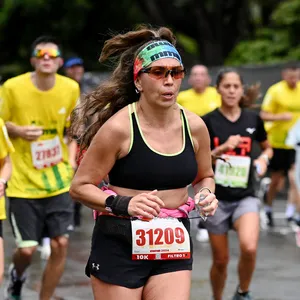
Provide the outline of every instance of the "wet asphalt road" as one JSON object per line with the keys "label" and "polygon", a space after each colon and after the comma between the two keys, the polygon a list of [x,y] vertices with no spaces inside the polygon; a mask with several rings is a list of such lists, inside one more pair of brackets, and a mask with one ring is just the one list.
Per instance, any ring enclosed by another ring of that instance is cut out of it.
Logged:
{"label": "wet asphalt road", "polygon": [[[275,221],[277,226],[273,232],[267,231],[261,231],[258,253],[257,266],[252,284],[251,289],[256,300],[300,300],[300,249],[296,247],[294,235],[285,224],[282,212],[284,213],[285,201],[277,200],[275,204],[276,217]],[[85,208],[83,211],[83,225],[79,228],[77,228],[71,237],[67,262],[65,272],[59,286],[56,291],[56,295],[53,299],[76,300],[93,299],[88,277],[84,275],[85,264],[88,257],[90,246],[90,241],[93,225],[93,221],[90,210]],[[199,243],[194,239],[194,267],[192,279],[192,283],[191,300],[211,300],[211,294],[209,280],[209,270],[211,262],[210,248],[208,243]],[[40,253],[36,252],[32,266],[29,270],[29,276],[23,292],[23,300],[38,300],[38,293],[42,271],[46,261],[40,260]],[[225,291],[224,299],[231,299],[237,284],[237,277],[236,273],[237,261],[239,253],[237,240],[234,232],[230,232],[231,259],[228,270],[228,278]],[[6,221],[4,226],[6,277],[7,275],[7,268],[10,262],[12,252],[14,247],[14,243],[9,223]],[[195,231],[196,221],[193,223],[192,236],[195,237]],[[0,299],[3,299],[3,291],[1,291]]]}

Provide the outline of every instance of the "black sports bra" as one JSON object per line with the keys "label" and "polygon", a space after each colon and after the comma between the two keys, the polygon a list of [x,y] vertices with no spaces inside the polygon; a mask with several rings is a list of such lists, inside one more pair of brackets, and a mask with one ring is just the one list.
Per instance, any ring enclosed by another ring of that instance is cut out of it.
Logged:
{"label": "black sports bra", "polygon": [[183,137],[183,146],[180,152],[172,154],[163,154],[153,149],[146,141],[140,127],[135,105],[136,103],[128,106],[131,126],[131,146],[128,154],[124,157],[116,161],[109,174],[110,183],[115,186],[131,189],[140,190],[145,190],[150,191],[155,189],[160,190],[176,189],[185,187],[193,182],[197,174],[197,163],[191,137],[189,130],[187,119],[182,108],[181,114]]}

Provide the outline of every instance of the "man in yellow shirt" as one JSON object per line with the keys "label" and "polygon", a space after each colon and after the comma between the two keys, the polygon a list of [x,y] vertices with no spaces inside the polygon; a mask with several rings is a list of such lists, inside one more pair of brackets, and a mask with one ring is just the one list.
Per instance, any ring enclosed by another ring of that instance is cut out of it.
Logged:
{"label": "man in yellow shirt", "polygon": [[193,112],[199,116],[202,116],[212,111],[217,108],[221,106],[221,100],[220,96],[214,87],[209,86],[211,82],[211,79],[209,75],[208,70],[205,66],[201,65],[196,65],[192,67],[191,72],[189,78],[189,84],[193,87],[185,91],[180,92],[177,97],[177,102],[184,107],[189,110]]}
{"label": "man in yellow shirt", "polygon": [[[217,108],[221,106],[221,99],[220,95],[214,87],[209,86],[211,82],[207,67],[203,65],[196,65],[192,67],[190,75],[188,81],[192,88],[184,91],[180,92],[177,97],[177,102],[184,107],[189,110],[201,117]],[[209,239],[208,233],[200,221],[196,238],[200,242],[207,242]]]}
{"label": "man in yellow shirt", "polygon": [[283,80],[271,86],[268,90],[262,104],[261,116],[263,120],[269,122],[268,134],[269,140],[274,151],[274,155],[270,163],[271,177],[271,182],[266,197],[266,202],[265,209],[270,228],[274,226],[272,211],[272,203],[277,193],[282,186],[282,183],[287,175],[289,180],[288,198],[288,202],[286,210],[286,218],[289,223],[293,222],[293,218],[295,211],[295,204],[300,204],[300,199],[295,182],[295,151],[292,146],[286,145],[285,142],[289,132],[300,116],[300,82],[299,69],[295,66],[288,66],[283,70],[282,75]]}
{"label": "man in yellow shirt", "polygon": [[21,299],[21,288],[26,278],[25,271],[31,262],[32,256],[44,234],[51,238],[51,255],[44,270],[39,299],[47,300],[51,298],[63,272],[66,257],[68,241],[68,234],[73,228],[73,204],[68,193],[75,165],[76,142],[65,140],[65,130],[70,124],[70,115],[79,97],[79,84],[68,78],[57,74],[57,70],[62,66],[63,62],[57,41],[53,37],[43,36],[34,41],[32,46],[31,63],[35,71],[26,73],[8,80],[3,84],[1,115],[5,122],[14,147],[16,151],[11,156],[13,167],[13,174],[7,192],[10,203],[10,218],[17,246],[9,272],[9,284],[6,290],[6,299]]}

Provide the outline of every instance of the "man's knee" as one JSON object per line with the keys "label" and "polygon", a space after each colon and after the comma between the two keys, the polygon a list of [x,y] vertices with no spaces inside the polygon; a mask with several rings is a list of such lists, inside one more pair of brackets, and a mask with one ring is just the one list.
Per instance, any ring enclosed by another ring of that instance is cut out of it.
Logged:
{"label": "man's knee", "polygon": [[51,240],[51,247],[53,251],[62,251],[66,249],[68,247],[69,241],[68,237],[62,236],[58,237],[57,237]]}
{"label": "man's knee", "polygon": [[34,247],[30,247],[18,248],[17,251],[22,258],[30,261],[37,248],[35,245]]}

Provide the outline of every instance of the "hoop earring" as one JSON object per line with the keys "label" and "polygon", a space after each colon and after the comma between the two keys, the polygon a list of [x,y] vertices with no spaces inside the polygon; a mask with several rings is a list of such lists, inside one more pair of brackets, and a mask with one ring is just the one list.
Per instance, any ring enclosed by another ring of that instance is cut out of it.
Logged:
{"label": "hoop earring", "polygon": [[140,92],[136,87],[135,90],[136,94],[139,94]]}

